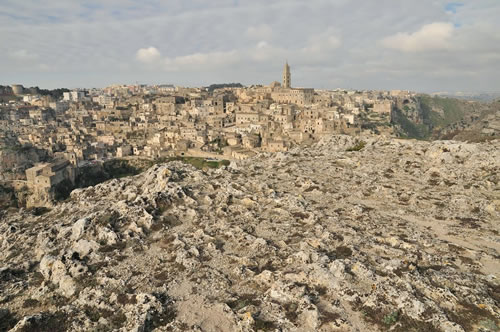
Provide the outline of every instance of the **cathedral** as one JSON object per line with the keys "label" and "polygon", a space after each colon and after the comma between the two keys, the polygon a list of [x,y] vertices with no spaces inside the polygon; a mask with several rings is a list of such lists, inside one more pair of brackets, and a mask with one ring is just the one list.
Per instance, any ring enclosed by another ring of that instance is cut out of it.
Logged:
{"label": "cathedral", "polygon": [[272,90],[271,94],[271,98],[276,102],[290,104],[288,103],[296,104],[302,106],[312,104],[313,101],[314,89],[294,88],[291,87],[291,74],[290,67],[286,61],[283,71],[283,76],[281,88],[279,82],[273,82],[271,85]]}
{"label": "cathedral", "polygon": [[284,67],[283,74],[282,88],[291,88],[291,77],[290,68],[288,64],[288,62],[286,62]]}

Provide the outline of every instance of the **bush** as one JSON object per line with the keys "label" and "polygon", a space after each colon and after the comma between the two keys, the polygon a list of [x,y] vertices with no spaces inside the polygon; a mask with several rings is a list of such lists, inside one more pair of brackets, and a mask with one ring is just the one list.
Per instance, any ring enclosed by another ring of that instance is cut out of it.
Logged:
{"label": "bush", "polygon": [[364,141],[359,141],[357,144],[351,147],[346,150],[347,152],[358,151],[362,150],[366,145],[366,142]]}
{"label": "bush", "polygon": [[0,185],[0,208],[2,209],[6,209],[10,207],[17,207],[17,201],[15,193],[13,188],[12,187],[8,187],[1,184]]}
{"label": "bush", "polygon": [[15,315],[11,313],[8,309],[0,309],[0,331],[8,331],[13,328],[16,324],[18,320]]}
{"label": "bush", "polygon": [[128,176],[136,175],[140,173],[140,170],[130,165],[128,161],[124,160],[112,159],[114,160],[106,161],[103,165],[104,172],[109,174],[111,178],[120,178]]}
{"label": "bush", "polygon": [[65,179],[54,187],[54,199],[57,201],[61,201],[67,199],[70,195],[71,191],[75,188],[74,187],[73,183],[69,180]]}
{"label": "bush", "polygon": [[135,175],[139,174],[142,170],[131,165],[127,160],[121,160],[115,159],[104,162],[102,166],[103,167],[89,166],[82,167],[79,169],[79,173],[76,179],[76,183],[75,187],[80,188],[85,188],[90,186],[94,186],[101,183],[111,179],[118,178]]}
{"label": "bush", "polygon": [[43,207],[35,207],[33,208],[28,210],[32,215],[36,216],[40,216],[51,211],[49,208]]}
{"label": "bush", "polygon": [[43,313],[41,317],[37,319],[32,320],[28,326],[24,326],[20,331],[25,332],[41,332],[45,331],[62,332],[67,331],[69,327],[69,317],[65,313],[61,312],[56,312],[54,313]]}
{"label": "bush", "polygon": [[202,169],[206,167],[209,168],[219,168],[223,166],[227,166],[231,163],[230,162],[229,160],[206,160],[205,158],[199,157],[171,157],[169,158],[160,160],[160,162],[176,161],[180,161],[186,164],[189,164],[193,166],[198,169]]}
{"label": "bush", "polygon": [[100,169],[96,169],[90,166],[86,166],[79,169],[79,173],[76,179],[76,187],[81,188],[89,187],[90,186],[94,186],[105,181],[109,180],[110,178],[109,174],[105,173]]}
{"label": "bush", "polygon": [[386,325],[390,326],[396,323],[398,319],[399,314],[396,311],[384,316],[383,321]]}

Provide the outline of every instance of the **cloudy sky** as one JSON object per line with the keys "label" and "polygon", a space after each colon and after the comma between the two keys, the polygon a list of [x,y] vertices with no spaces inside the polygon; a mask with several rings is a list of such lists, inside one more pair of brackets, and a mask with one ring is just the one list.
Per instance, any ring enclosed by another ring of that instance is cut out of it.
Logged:
{"label": "cloudy sky", "polygon": [[274,80],[280,80],[284,63],[287,59],[292,69],[292,85],[317,88],[406,89],[425,92],[440,91],[500,91],[500,0],[465,0],[458,2],[435,0],[171,0],[44,0],[0,0],[0,85],[17,83],[47,88],[64,87],[100,87],[120,83],[170,83],[178,85],[197,86],[226,82],[240,82],[244,84],[268,84]]}

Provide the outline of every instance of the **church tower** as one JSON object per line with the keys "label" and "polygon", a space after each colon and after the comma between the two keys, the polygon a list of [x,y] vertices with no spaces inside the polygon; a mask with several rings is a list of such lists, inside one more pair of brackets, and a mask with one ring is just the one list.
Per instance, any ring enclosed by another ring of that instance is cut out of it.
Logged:
{"label": "church tower", "polygon": [[285,88],[291,88],[291,77],[290,68],[288,64],[288,62],[285,63],[283,74],[283,82],[282,87]]}

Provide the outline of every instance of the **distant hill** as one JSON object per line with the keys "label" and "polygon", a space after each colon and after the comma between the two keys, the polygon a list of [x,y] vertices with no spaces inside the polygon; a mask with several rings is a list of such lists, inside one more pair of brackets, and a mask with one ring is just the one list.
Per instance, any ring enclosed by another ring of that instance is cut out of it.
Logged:
{"label": "distant hill", "polygon": [[227,88],[240,88],[244,86],[240,83],[222,83],[220,84],[213,84],[207,87],[208,92],[212,92],[216,89]]}
{"label": "distant hill", "polygon": [[[64,92],[69,92],[70,90],[65,88],[49,89],[41,89],[38,86],[25,88],[22,94],[40,95],[44,96],[49,95],[56,99],[62,98]],[[0,85],[0,97],[9,97],[6,99],[15,99],[15,96],[10,86],[6,86]]]}
{"label": "distant hill", "polygon": [[0,85],[0,102],[7,102],[11,100],[15,100],[16,98],[16,97],[13,92],[11,87],[10,86],[6,86]]}
{"label": "distant hill", "polygon": [[30,94],[49,95],[53,97],[55,99],[60,99],[63,97],[63,93],[65,92],[69,92],[70,90],[65,88],[51,89],[53,90],[45,89],[41,89],[38,87],[32,87],[24,89],[26,90],[25,94]]}
{"label": "distant hill", "polygon": [[6,86],[0,85],[0,96],[9,95],[13,95],[13,92],[11,87],[10,86]]}
{"label": "distant hill", "polygon": [[435,96],[453,98],[464,100],[475,101],[488,102],[492,102],[498,99],[500,99],[500,92],[492,92],[470,93],[461,92],[453,93],[443,92],[439,92],[437,93],[433,93],[430,95]]}

